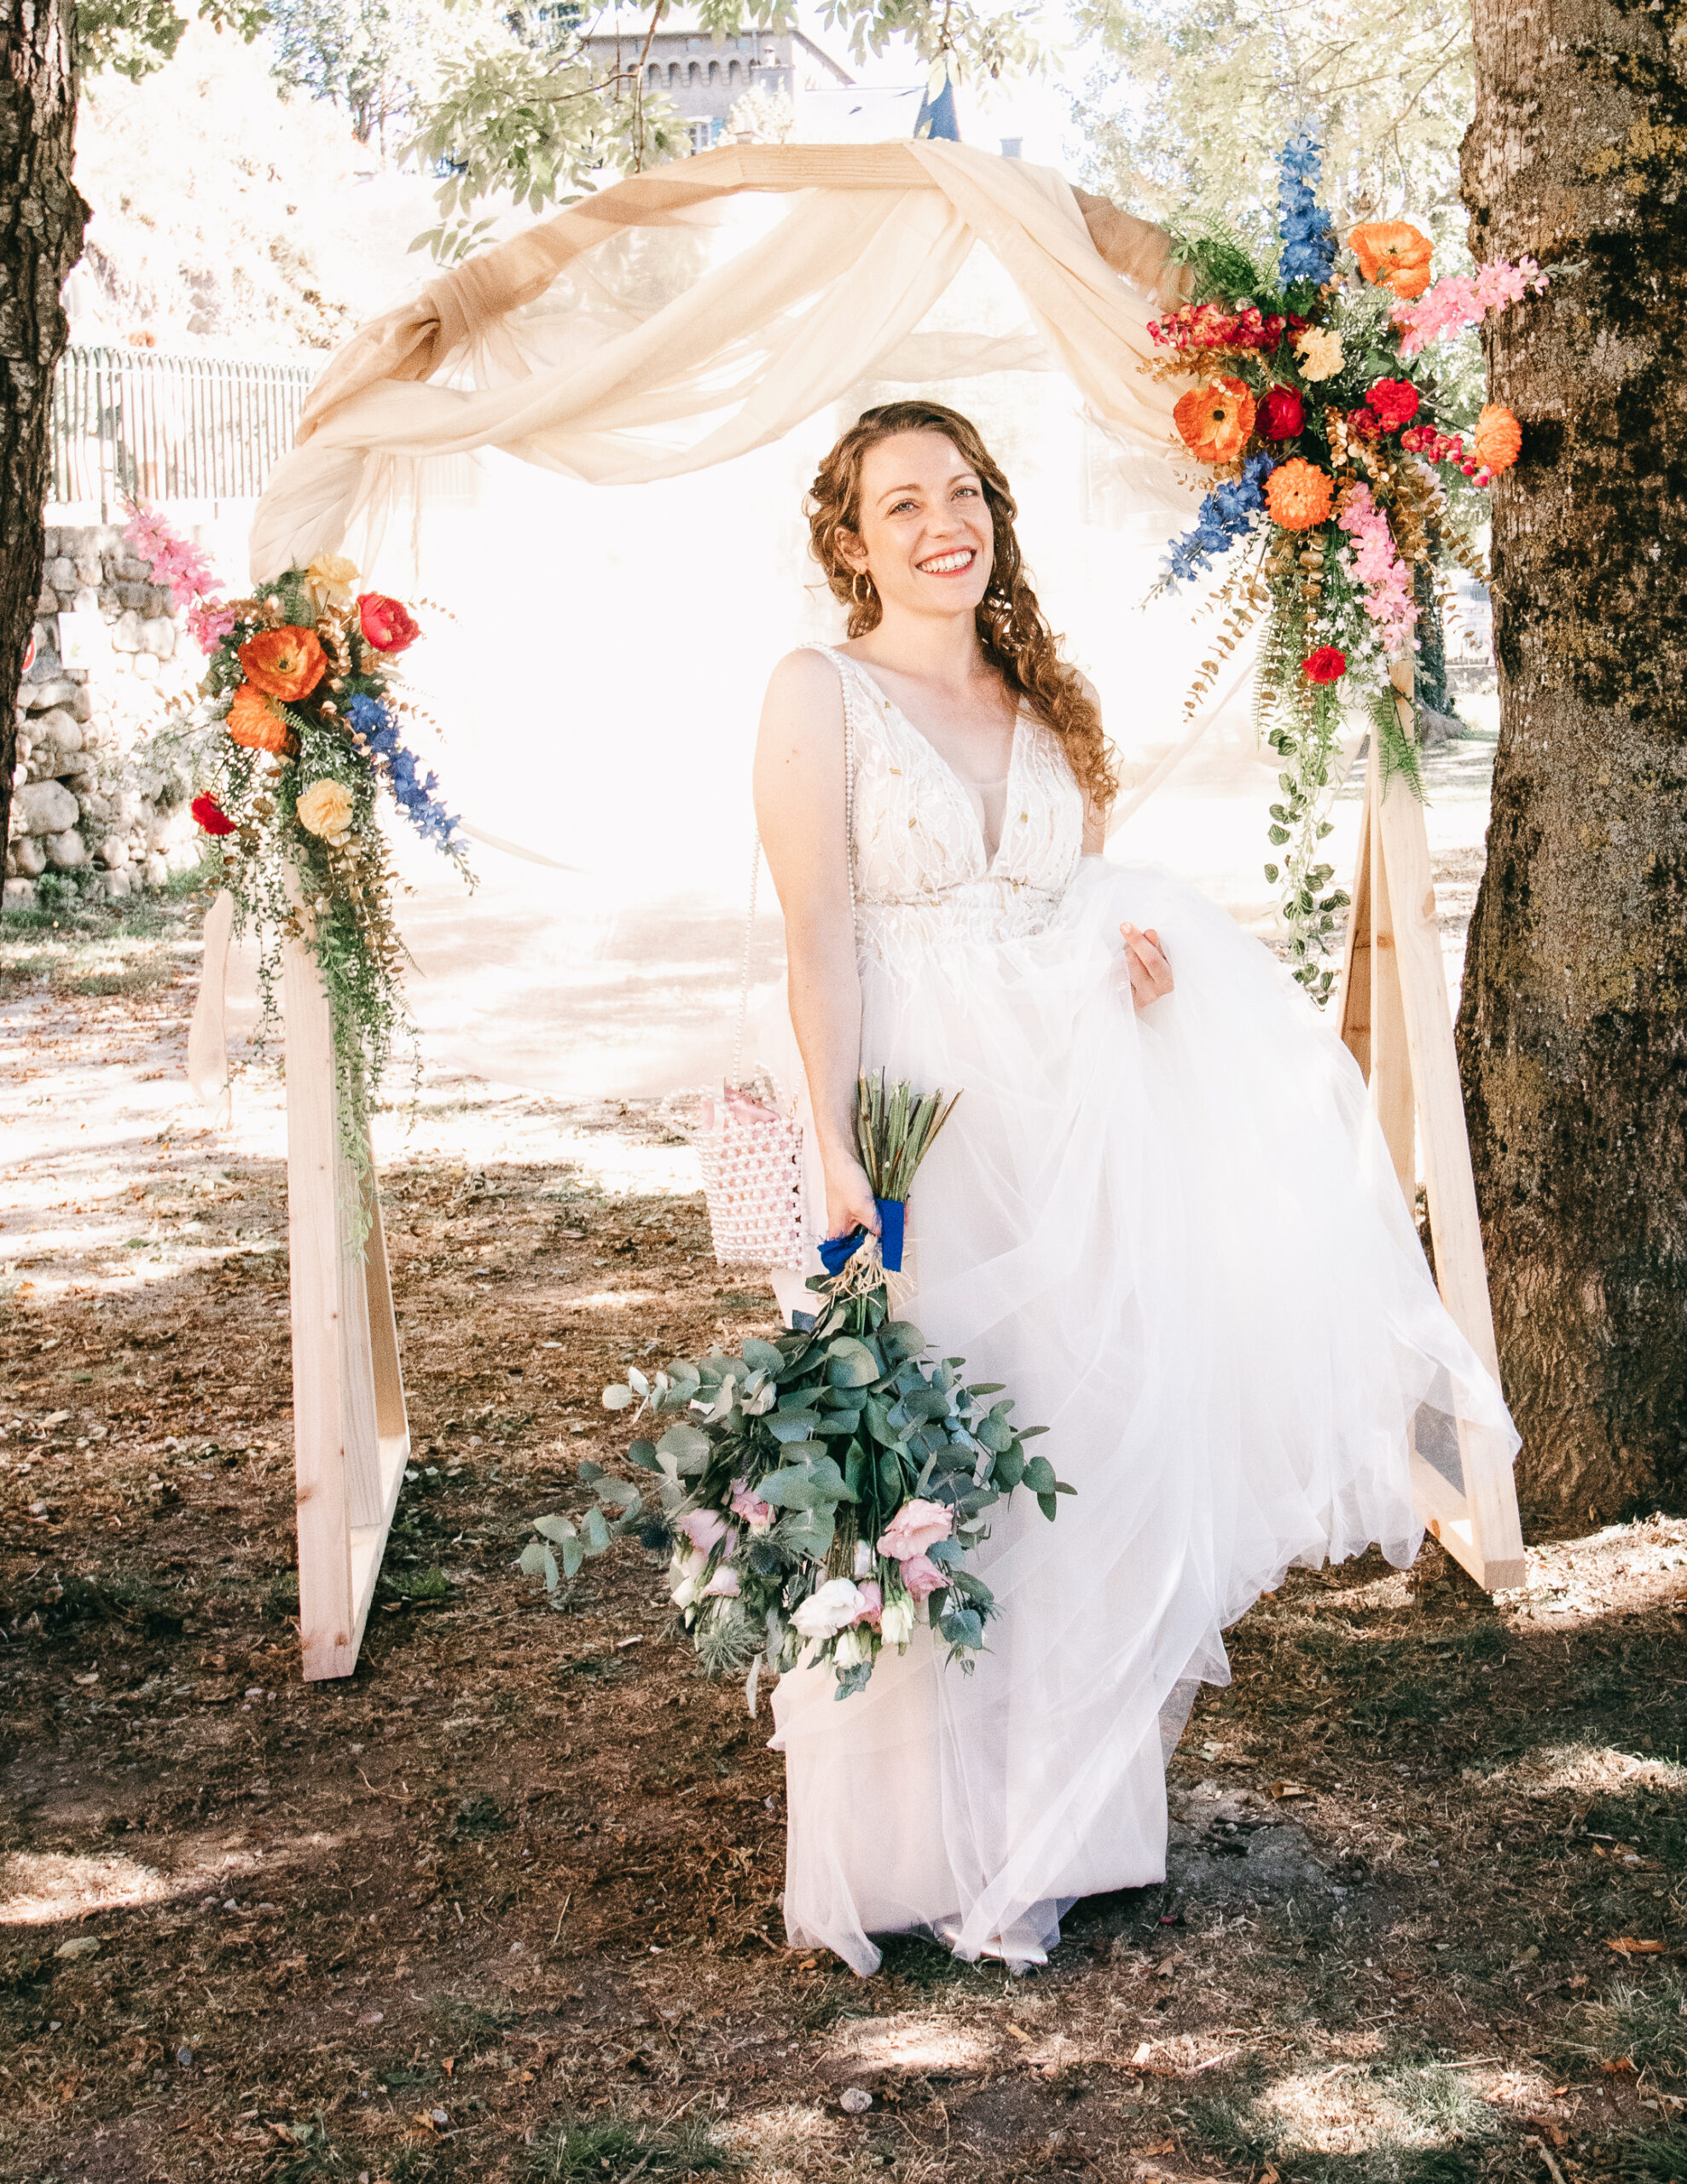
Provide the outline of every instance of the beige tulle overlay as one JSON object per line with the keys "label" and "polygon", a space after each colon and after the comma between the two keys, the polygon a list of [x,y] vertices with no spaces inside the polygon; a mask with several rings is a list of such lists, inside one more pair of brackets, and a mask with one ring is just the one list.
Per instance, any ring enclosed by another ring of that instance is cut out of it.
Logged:
{"label": "beige tulle overlay", "polygon": [[[946,142],[908,142],[868,146],[724,148],[608,188],[459,267],[359,331],[314,390],[294,451],[281,464],[259,507],[250,543],[254,582],[340,546],[357,526],[378,527],[429,458],[492,448],[600,485],[650,481],[706,468],[770,444],[869,375],[917,384],[1026,368],[1064,370],[1111,434],[1145,452],[1169,450],[1171,392],[1134,369],[1151,347],[1145,326],[1180,280],[1162,231],[1075,191],[1053,171]],[[979,243],[994,253],[1023,300],[1034,334],[925,323]],[[710,235],[732,217],[741,232],[727,251]],[[763,218],[745,221],[744,200],[764,199]]]}

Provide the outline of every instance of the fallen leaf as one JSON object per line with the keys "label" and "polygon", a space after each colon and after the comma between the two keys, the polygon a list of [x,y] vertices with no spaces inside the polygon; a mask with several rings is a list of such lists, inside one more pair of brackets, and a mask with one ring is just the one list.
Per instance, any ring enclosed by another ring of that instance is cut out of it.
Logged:
{"label": "fallen leaf", "polygon": [[102,1945],[98,1937],[83,1936],[68,1940],[59,1946],[55,1952],[55,1958],[61,1960],[72,1960],[90,1956],[99,1952]]}
{"label": "fallen leaf", "polygon": [[1022,2042],[1029,2044],[1032,2037],[1015,2024],[1008,2023],[1006,2028],[1010,2036]]}
{"label": "fallen leaf", "polygon": [[1304,1798],[1313,1794],[1307,1787],[1290,1781],[1278,1781],[1269,1786],[1269,1794],[1273,1799],[1283,1800]]}
{"label": "fallen leaf", "polygon": [[1626,1937],[1608,1939],[1606,1945],[1609,1949],[1620,1954],[1628,1955],[1667,1953],[1667,1944],[1661,1940]]}
{"label": "fallen leaf", "polygon": [[1625,2056],[1599,2062],[1597,2067],[1601,2073],[1608,2077],[1633,2077],[1638,2074],[1635,2064],[1630,2057]]}
{"label": "fallen leaf", "polygon": [[1144,2157],[1155,2157],[1174,2153],[1177,2150],[1176,2140],[1168,2138],[1155,2143],[1141,2150]]}
{"label": "fallen leaf", "polygon": [[455,2057],[447,2057],[442,2059],[441,2067],[444,2075],[449,2078],[452,2077],[455,2068]]}

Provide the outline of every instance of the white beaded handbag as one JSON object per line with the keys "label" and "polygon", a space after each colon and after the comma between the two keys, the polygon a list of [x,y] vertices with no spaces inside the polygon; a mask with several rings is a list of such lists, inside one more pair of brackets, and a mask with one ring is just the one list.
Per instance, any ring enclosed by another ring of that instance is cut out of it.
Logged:
{"label": "white beaded handbag", "polygon": [[[806,1253],[803,1224],[803,1135],[801,1123],[759,1096],[762,1087],[745,1084],[741,1075],[751,979],[751,954],[761,859],[759,838],[756,845],[744,938],[738,1026],[731,1072],[717,1095],[711,1090],[700,1101],[695,1132],[715,1257],[720,1265],[751,1264],[770,1269],[801,1268]],[[845,837],[852,918],[855,897],[853,865],[854,720],[845,691]]]}

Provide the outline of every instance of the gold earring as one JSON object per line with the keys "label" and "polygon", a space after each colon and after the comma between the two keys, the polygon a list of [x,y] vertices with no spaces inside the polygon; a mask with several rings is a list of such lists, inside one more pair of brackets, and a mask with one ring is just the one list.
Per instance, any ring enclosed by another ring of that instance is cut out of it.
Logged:
{"label": "gold earring", "polygon": [[853,572],[850,587],[851,601],[857,607],[864,607],[871,601],[874,595],[872,583],[869,573],[863,569]]}

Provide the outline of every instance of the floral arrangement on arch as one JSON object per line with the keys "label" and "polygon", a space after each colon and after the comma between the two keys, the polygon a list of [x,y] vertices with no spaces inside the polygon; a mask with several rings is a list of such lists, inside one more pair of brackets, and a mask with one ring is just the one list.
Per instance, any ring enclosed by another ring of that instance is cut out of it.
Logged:
{"label": "floral arrangement on arch", "polygon": [[1508,409],[1490,404],[1473,420],[1456,415],[1427,354],[1435,343],[1545,288],[1548,277],[1528,258],[1433,282],[1431,241],[1405,219],[1363,223],[1341,244],[1316,195],[1321,165],[1315,141],[1302,134],[1280,154],[1277,253],[1272,262],[1211,224],[1174,231],[1174,254],[1194,270],[1191,300],[1149,327],[1161,354],[1142,367],[1154,377],[1196,380],[1174,404],[1174,422],[1186,449],[1214,475],[1191,529],[1172,543],[1155,592],[1199,580],[1223,557],[1244,549],[1215,596],[1221,624],[1188,695],[1190,713],[1261,612],[1267,617],[1255,688],[1255,724],[1282,762],[1279,799],[1270,807],[1268,881],[1280,888],[1296,978],[1323,1001],[1334,980],[1322,960],[1346,897],[1320,857],[1342,710],[1356,700],[1368,710],[1387,780],[1398,771],[1421,793],[1417,749],[1395,701],[1412,699],[1420,572],[1456,564],[1487,580],[1471,531],[1485,520],[1484,491],[1520,455],[1521,427]]}
{"label": "floral arrangement on arch", "polygon": [[402,987],[405,952],[391,915],[398,880],[380,822],[382,791],[419,834],[468,874],[455,820],[439,801],[438,777],[421,770],[403,740],[397,661],[422,633],[406,607],[384,594],[355,590],[358,572],[351,560],[326,554],[278,578],[258,597],[222,601],[204,555],[172,535],[154,511],[138,512],[129,535],[179,598],[190,590],[189,626],[209,657],[197,704],[164,733],[184,757],[197,791],[190,808],[205,836],[221,848],[223,884],[235,898],[237,928],[256,928],[262,941],[259,979],[266,1022],[272,1019],[281,943],[293,938],[308,946],[325,984],[333,1022],[340,1143],[356,1169],[365,1165],[369,1104],[409,1018]]}

